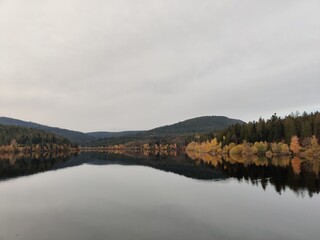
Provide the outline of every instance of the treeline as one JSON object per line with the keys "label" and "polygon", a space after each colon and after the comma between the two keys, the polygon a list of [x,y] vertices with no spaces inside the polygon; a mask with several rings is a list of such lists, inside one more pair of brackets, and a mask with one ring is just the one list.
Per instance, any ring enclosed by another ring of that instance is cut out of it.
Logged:
{"label": "treeline", "polygon": [[236,124],[230,127],[216,135],[212,134],[200,135],[196,136],[194,140],[187,144],[186,150],[201,153],[207,153],[229,155],[235,155],[250,156],[254,155],[270,157],[275,156],[297,156],[312,160],[320,158],[320,147],[319,143],[320,135],[320,113],[317,112],[309,114],[305,113],[302,115],[296,114],[292,114],[283,118],[278,117],[275,113],[269,120],[260,119],[258,122],[251,122],[243,124]]}
{"label": "treeline", "polygon": [[227,145],[222,146],[222,142],[218,142],[217,137],[210,141],[200,142],[192,142],[188,144],[186,148],[186,152],[205,153],[228,156],[234,155],[238,155],[246,157],[257,156],[265,156],[269,158],[276,156],[298,156],[305,159],[312,160],[319,159],[320,155],[320,147],[318,141],[318,139],[314,136],[308,139],[308,144],[303,147],[299,144],[299,139],[296,135],[291,138],[290,145],[283,142],[274,142],[270,143],[266,142],[257,142],[251,143],[244,140],[242,144],[231,143]]}
{"label": "treeline", "polygon": [[24,154],[39,153],[37,154],[52,153],[65,153],[77,151],[77,146],[71,144],[69,140],[51,133],[46,132],[42,130],[13,126],[6,126],[0,124],[0,154],[9,154],[7,153],[15,154],[19,153]]}
{"label": "treeline", "polygon": [[59,128],[55,127],[51,127],[31,122],[28,122],[16,119],[4,117],[0,117],[0,123],[1,125],[10,126],[14,126],[18,127],[35,129],[43,131],[68,139],[71,143],[76,144],[84,144],[88,142],[93,141],[95,138],[86,134],[81,132],[64,129]]}
{"label": "treeline", "polygon": [[222,143],[222,147],[223,146],[233,143],[237,144],[241,143],[245,141],[252,143],[257,142],[283,142],[287,144],[290,144],[292,136],[296,136],[301,140],[299,140],[301,145],[304,146],[310,145],[310,141],[312,136],[314,136],[318,139],[320,139],[320,113],[318,112],[308,114],[305,112],[301,115],[298,113],[289,115],[283,118],[279,117],[275,114],[269,119],[265,120],[261,118],[257,121],[241,124],[236,124],[227,128],[226,130],[222,131],[216,136],[218,141]]}
{"label": "treeline", "polygon": [[177,156],[177,154],[179,150],[177,144],[158,144],[160,145],[154,144],[145,143],[141,145],[122,145],[124,144],[106,146],[102,147],[79,147],[79,151],[82,152],[104,152],[117,154],[121,154],[136,153],[140,153],[146,156],[152,155],[169,156]]}
{"label": "treeline", "polygon": [[27,146],[41,144],[45,145],[46,144],[67,145],[71,145],[70,141],[62,137],[40,130],[28,128],[14,126],[10,126],[0,125],[0,145],[10,145],[13,140],[19,145]]}

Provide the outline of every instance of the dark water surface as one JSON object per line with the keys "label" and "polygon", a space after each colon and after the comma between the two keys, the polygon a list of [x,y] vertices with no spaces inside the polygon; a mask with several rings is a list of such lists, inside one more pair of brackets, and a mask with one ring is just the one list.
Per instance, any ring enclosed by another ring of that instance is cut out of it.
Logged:
{"label": "dark water surface", "polygon": [[1,160],[0,171],[4,180],[0,181],[0,239],[8,240],[15,239],[31,240],[62,239],[178,239],[242,239],[246,240],[255,239],[307,239],[320,239],[320,208],[319,179],[315,173],[302,165],[299,173],[295,172],[291,165],[286,167],[277,167],[269,165],[257,166],[245,166],[238,163],[220,163],[214,166],[201,161],[195,161],[185,157],[134,157],[99,154],[82,154],[76,157],[51,159],[21,159]]}

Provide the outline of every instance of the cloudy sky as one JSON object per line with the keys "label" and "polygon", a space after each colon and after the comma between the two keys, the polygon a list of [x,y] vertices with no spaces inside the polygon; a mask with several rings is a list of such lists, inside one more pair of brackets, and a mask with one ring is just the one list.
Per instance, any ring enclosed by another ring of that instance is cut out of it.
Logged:
{"label": "cloudy sky", "polygon": [[0,0],[0,115],[66,128],[84,131],[107,130],[148,129],[202,115],[223,115],[248,121],[270,116],[275,112],[282,116],[295,110],[320,111],[320,0],[270,0],[266,1],[246,0],[111,0]]}

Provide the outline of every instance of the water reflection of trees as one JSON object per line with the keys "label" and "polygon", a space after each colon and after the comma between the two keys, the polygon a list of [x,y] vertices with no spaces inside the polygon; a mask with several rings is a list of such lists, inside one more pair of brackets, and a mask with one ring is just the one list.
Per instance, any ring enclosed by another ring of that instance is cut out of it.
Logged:
{"label": "water reflection of trees", "polygon": [[238,154],[230,155],[215,155],[207,153],[203,153],[194,151],[189,152],[185,155],[176,153],[157,152],[139,151],[134,152],[126,151],[109,151],[107,155],[117,153],[110,159],[116,159],[121,156],[120,164],[124,164],[126,162],[130,164],[145,165],[165,171],[175,172],[175,173],[198,179],[205,179],[220,180],[230,177],[250,182],[255,185],[261,185],[264,190],[268,184],[273,185],[278,193],[280,194],[288,188],[300,195],[303,195],[307,193],[311,196],[320,191],[320,183],[319,179],[320,161],[315,160],[309,161],[305,159],[300,159],[296,157],[291,159],[287,156],[276,156],[271,159],[264,156],[255,155],[244,157]]}
{"label": "water reflection of trees", "polygon": [[46,171],[53,169],[56,164],[66,162],[71,156],[67,155],[55,153],[47,154],[26,154],[20,153],[18,154],[0,154],[0,179],[4,179],[33,174]]}
{"label": "water reflection of trees", "polygon": [[110,164],[133,165],[138,165],[151,167],[162,171],[171,172],[191,178],[205,180],[223,180],[229,178],[237,178],[240,182],[244,180],[254,185],[258,185],[265,189],[269,185],[273,185],[276,191],[280,194],[288,188],[300,195],[308,194],[310,196],[319,193],[320,189],[319,170],[320,172],[320,161],[310,161],[303,159],[280,156],[270,159],[256,155],[245,157],[238,155],[215,155],[204,153],[191,152],[187,154],[170,153],[166,154],[159,152],[157,154],[137,151],[138,152],[118,152],[100,153],[96,152],[79,154],[77,157],[55,154],[37,155],[25,155],[21,154],[15,155],[10,154],[4,155],[0,155],[0,178],[3,179],[32,174],[53,169],[71,167],[86,164],[106,165]]}
{"label": "water reflection of trees", "polygon": [[315,193],[319,193],[320,189],[320,181],[319,177],[320,165],[320,160],[309,161],[306,159],[301,159],[297,157],[292,158],[285,156],[277,156],[270,159],[264,156],[259,156],[255,155],[246,157],[237,154],[231,155],[220,156],[209,154],[204,154],[192,152],[187,152],[187,155],[199,164],[204,164],[220,170],[223,173],[230,177],[234,177],[240,180],[245,180],[250,182],[255,185],[261,185],[265,189],[268,184],[273,185],[278,193],[280,194],[288,188],[300,195],[307,193],[311,196]]}

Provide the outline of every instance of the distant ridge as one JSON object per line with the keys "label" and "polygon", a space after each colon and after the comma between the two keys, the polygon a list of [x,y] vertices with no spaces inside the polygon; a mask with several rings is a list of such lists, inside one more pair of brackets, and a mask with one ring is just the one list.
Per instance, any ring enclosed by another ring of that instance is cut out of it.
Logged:
{"label": "distant ridge", "polygon": [[134,131],[112,132],[101,131],[99,132],[91,132],[87,133],[43,125],[36,123],[5,117],[0,117],[0,124],[10,126],[14,126],[37,129],[49,132],[68,139],[71,143],[82,145],[98,145],[130,142],[131,141],[144,140],[152,138],[161,138],[190,135],[199,133],[214,132],[220,131],[228,127],[237,123],[244,123],[243,121],[222,116],[205,116],[190,119],[173,124],[160,127],[145,131]]}
{"label": "distant ridge", "polygon": [[238,123],[240,124],[245,123],[241,120],[233,119],[223,116],[204,116],[202,117],[198,117],[179,122],[174,124],[156,128],[145,132],[149,135],[161,135],[190,134],[195,133],[216,132],[222,130],[226,128],[231,125]]}
{"label": "distant ridge", "polygon": [[64,129],[59,128],[55,127],[51,127],[31,122],[24,121],[16,119],[5,117],[0,117],[0,124],[6,125],[9,126],[16,126],[28,128],[38,129],[46,131],[68,139],[70,142],[78,144],[84,144],[88,142],[93,141],[95,138],[86,134],[81,132]]}
{"label": "distant ridge", "polygon": [[114,136],[110,136],[102,138],[93,141],[88,145],[93,146],[98,146],[120,144],[132,142],[147,142],[150,140],[154,141],[161,139],[172,139],[177,137],[181,139],[184,136],[193,135],[199,133],[217,133],[217,132],[225,129],[230,126],[238,123],[241,124],[246,123],[238,119],[233,119],[223,116],[204,116],[190,119],[170,125],[163,126],[146,131],[142,131],[135,133],[130,131],[130,134]]}

